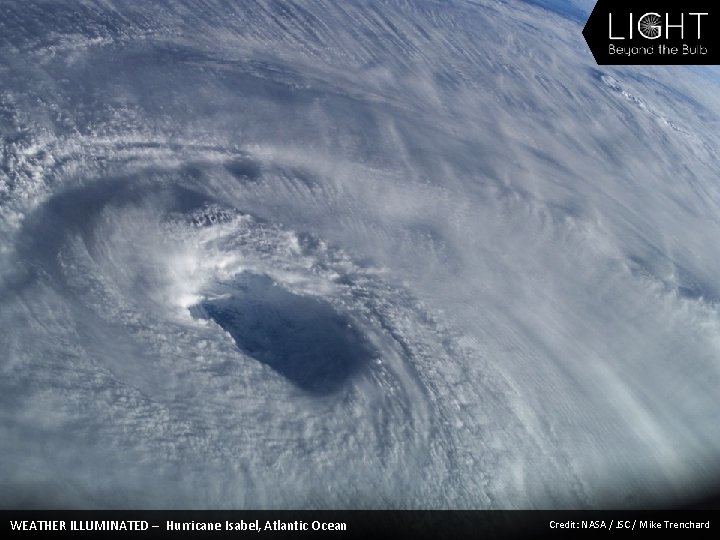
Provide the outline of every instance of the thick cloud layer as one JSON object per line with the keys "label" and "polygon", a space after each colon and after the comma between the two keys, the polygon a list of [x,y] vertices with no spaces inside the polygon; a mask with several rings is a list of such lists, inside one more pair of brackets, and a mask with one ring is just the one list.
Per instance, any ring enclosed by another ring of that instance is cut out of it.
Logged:
{"label": "thick cloud layer", "polygon": [[581,38],[580,21],[554,2],[551,10],[519,1],[236,2],[87,0],[0,3],[0,405],[0,503],[3,507],[384,508],[536,508],[644,505],[697,494],[720,474],[720,321],[718,317],[720,92],[717,71],[685,68],[598,69]]}

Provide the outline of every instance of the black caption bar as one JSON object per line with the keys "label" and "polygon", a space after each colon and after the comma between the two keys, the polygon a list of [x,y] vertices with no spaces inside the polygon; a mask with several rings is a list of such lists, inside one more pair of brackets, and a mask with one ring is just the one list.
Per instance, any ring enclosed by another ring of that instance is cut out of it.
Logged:
{"label": "black caption bar", "polygon": [[715,510],[597,511],[59,511],[19,511],[0,511],[0,531],[11,538],[47,537],[52,538],[125,538],[253,538],[260,539],[283,538],[374,538],[381,537],[404,538],[615,538],[717,538],[720,531],[720,512]]}

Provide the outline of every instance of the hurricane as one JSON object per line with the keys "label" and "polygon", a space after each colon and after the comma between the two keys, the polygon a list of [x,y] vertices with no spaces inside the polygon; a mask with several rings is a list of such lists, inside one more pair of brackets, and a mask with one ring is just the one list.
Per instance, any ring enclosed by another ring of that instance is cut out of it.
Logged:
{"label": "hurricane", "polygon": [[634,508],[700,496],[720,479],[720,243],[720,73],[716,68],[597,66],[580,33],[590,2],[463,0],[284,1],[171,0],[1,0],[0,19],[0,508],[441,509]]}

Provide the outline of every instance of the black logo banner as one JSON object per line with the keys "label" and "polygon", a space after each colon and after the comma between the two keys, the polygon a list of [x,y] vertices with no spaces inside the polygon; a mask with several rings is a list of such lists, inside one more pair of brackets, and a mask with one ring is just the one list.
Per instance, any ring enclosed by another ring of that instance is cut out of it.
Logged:
{"label": "black logo banner", "polygon": [[630,1],[598,0],[583,30],[584,37],[598,65],[720,65],[720,2],[716,0],[636,0]]}

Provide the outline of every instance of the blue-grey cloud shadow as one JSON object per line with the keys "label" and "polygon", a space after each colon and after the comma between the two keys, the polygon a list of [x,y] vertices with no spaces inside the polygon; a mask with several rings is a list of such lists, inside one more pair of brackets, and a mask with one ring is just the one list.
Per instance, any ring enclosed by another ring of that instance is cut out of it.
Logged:
{"label": "blue-grey cloud shadow", "polygon": [[244,273],[232,285],[232,292],[220,298],[204,301],[192,310],[195,315],[213,320],[232,336],[238,348],[252,358],[267,365],[300,389],[315,395],[327,395],[340,391],[376,356],[376,352],[365,336],[355,328],[350,318],[337,312],[330,304],[316,297],[297,295],[276,284],[268,276]]}

